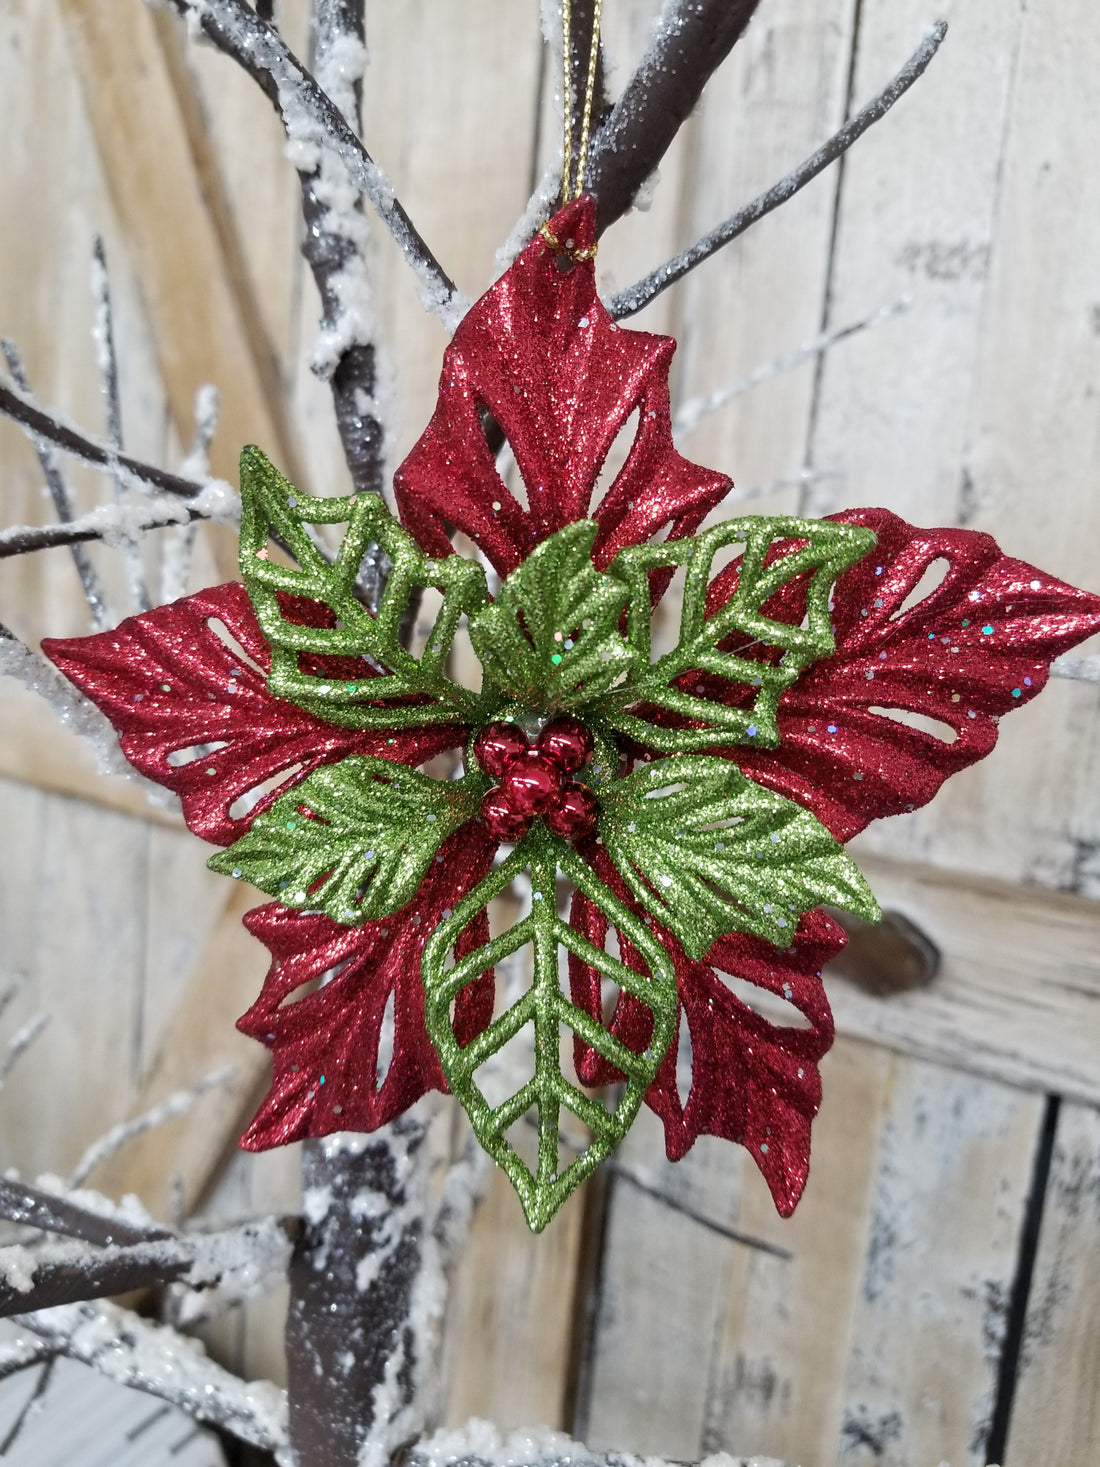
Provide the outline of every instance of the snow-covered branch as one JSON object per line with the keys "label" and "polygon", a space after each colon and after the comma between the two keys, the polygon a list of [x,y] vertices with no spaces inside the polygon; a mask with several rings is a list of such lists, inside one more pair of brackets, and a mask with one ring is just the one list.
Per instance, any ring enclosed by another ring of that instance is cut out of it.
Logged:
{"label": "snow-covered branch", "polygon": [[329,149],[342,160],[356,186],[371,203],[418,278],[424,305],[453,330],[468,304],[423,239],[396,196],[385,173],[372,158],[338,107],[292,52],[275,29],[242,0],[170,0],[177,11],[235,61],[259,84],[278,110],[290,143]]}
{"label": "snow-covered branch", "polygon": [[185,478],[115,451],[110,447],[81,432],[62,418],[45,411],[30,394],[0,383],[0,411],[18,424],[37,447],[38,443],[52,444],[80,462],[112,475],[121,473],[155,489],[187,499],[194,498],[219,480],[198,481]]}
{"label": "snow-covered branch", "polygon": [[164,495],[139,503],[102,504],[86,514],[67,523],[47,526],[12,526],[0,531],[0,559],[64,545],[78,546],[80,542],[103,541],[112,547],[133,544],[135,536],[153,529],[187,525],[204,519],[235,523],[239,514],[239,499],[228,484],[213,481],[193,500],[170,499]]}
{"label": "snow-covered branch", "polygon": [[[51,1242],[34,1247],[18,1244],[0,1248],[0,1316],[19,1314],[179,1282],[194,1291],[216,1290],[228,1294],[234,1303],[284,1281],[300,1220],[268,1218],[213,1232],[164,1237],[96,1247],[80,1242]],[[203,1313],[201,1306],[176,1310],[181,1317],[191,1319]]]}
{"label": "snow-covered branch", "polygon": [[98,1246],[125,1246],[153,1240],[170,1238],[172,1233],[134,1214],[133,1206],[125,1216],[119,1206],[100,1194],[87,1191],[72,1192],[53,1178],[40,1179],[40,1186],[33,1187],[11,1178],[0,1178],[0,1218],[34,1229],[76,1238]]}
{"label": "snow-covered branch", "polygon": [[[39,436],[34,443],[40,466],[56,512],[60,520],[67,523],[74,520],[75,512],[70,492],[58,464],[52,447]],[[72,547],[73,559],[94,624],[100,630],[110,623],[103,589],[96,569],[83,545],[73,541],[67,541]],[[5,339],[1,345],[9,373],[21,392],[29,396],[29,385],[18,350],[14,342]]]}
{"label": "snow-covered branch", "polygon": [[585,187],[597,200],[598,231],[602,232],[628,209],[665,154],[684,121],[696,105],[708,80],[744,33],[756,9],[759,0],[666,0],[650,45],[625,90],[593,138]]}
{"label": "snow-covered branch", "polygon": [[[106,407],[108,441],[116,454],[123,448],[120,391],[113,322],[113,311],[104,245],[101,236],[95,235],[92,265],[92,288],[95,311],[93,334],[97,360]],[[136,539],[128,535],[122,543],[131,595],[138,611],[150,610],[151,600]],[[116,501],[120,506],[126,505],[132,488],[122,474],[116,472],[114,478]]]}
{"label": "snow-covered branch", "polygon": [[52,1352],[90,1365],[118,1383],[142,1390],[176,1406],[196,1420],[222,1428],[243,1441],[276,1453],[277,1460],[288,1467],[294,1462],[287,1449],[285,1397],[272,1382],[244,1382],[209,1359],[200,1344],[169,1327],[148,1322],[128,1311],[107,1303],[62,1305],[46,1312],[16,1315],[16,1321]]}
{"label": "snow-covered branch", "polygon": [[622,319],[638,312],[658,295],[766,215],[785,203],[828,166],[839,158],[876,122],[883,118],[897,100],[919,79],[935,55],[947,32],[947,22],[939,21],[930,30],[914,53],[888,86],[851,118],[825,143],[789,174],[688,248],[638,282],[614,296],[608,307],[614,318]]}

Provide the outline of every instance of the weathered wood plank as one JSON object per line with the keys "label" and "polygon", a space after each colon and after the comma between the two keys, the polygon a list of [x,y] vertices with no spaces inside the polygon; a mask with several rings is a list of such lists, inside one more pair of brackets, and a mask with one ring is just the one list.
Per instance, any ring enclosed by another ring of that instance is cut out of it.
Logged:
{"label": "weathered wood plank", "polygon": [[496,1170],[472,1228],[469,1243],[456,1269],[450,1300],[445,1353],[447,1388],[444,1422],[458,1426],[474,1416],[493,1421],[504,1430],[537,1421],[562,1430],[570,1425],[565,1419],[575,1307],[575,1274],[584,1213],[584,1199],[575,1195],[542,1235],[534,1236],[527,1229],[514,1191],[503,1172]]}
{"label": "weathered wood plank", "polygon": [[896,1064],[883,1049],[841,1039],[822,1065],[824,1100],[815,1128],[810,1182],[793,1218],[780,1219],[748,1160],[739,1161],[747,1174],[733,1221],[739,1231],[783,1251],[775,1253],[739,1246],[732,1248],[724,1302],[724,1319],[712,1362],[702,1450],[766,1451],[796,1462],[828,1467],[840,1429],[843,1378],[851,1344],[852,1321],[862,1283],[871,1222],[870,1199],[875,1180],[884,1115]]}
{"label": "weathered wood plank", "polygon": [[[708,84],[699,116],[697,153],[680,182],[683,197],[680,248],[781,177],[841,124],[844,114],[856,7],[848,0],[830,0],[809,10],[795,0],[769,0],[759,10],[727,63]],[[819,331],[823,313],[837,176],[827,174],[733,243],[679,286],[677,398],[706,396],[803,343]],[[813,397],[814,363],[762,385],[705,420],[680,445],[689,456],[730,473],[741,490],[799,472],[802,467]],[[795,485],[750,505],[752,512],[792,512],[800,494]]]}
{"label": "weathered wood plank", "polygon": [[887,1103],[871,1205],[870,1241],[852,1322],[836,1456],[855,1467],[906,1467],[915,1462],[951,1461],[953,1467],[982,1467],[993,1407],[1007,1307],[1015,1272],[1020,1229],[1029,1190],[1044,1104],[1042,1098],[927,1063],[898,1059]]}
{"label": "weathered wood plank", "polygon": [[181,440],[190,440],[195,390],[213,380],[222,392],[221,431],[211,456],[215,471],[234,482],[240,445],[258,440],[276,446],[284,463],[294,467],[294,445],[270,351],[257,334],[258,313],[240,289],[241,268],[226,252],[227,207],[208,207],[218,165],[204,153],[205,135],[197,126],[187,127],[192,100],[176,90],[184,78],[180,67],[169,66],[152,13],[140,6],[105,9],[86,0],[58,0],[79,62],[79,72],[105,175],[145,290],[167,397]]}
{"label": "weathered wood plank", "polygon": [[1074,1467],[1094,1460],[1100,1433],[1100,1248],[1100,1113],[1080,1105],[1063,1105],[1059,1116],[1024,1331],[1020,1366],[1009,1430],[1005,1467],[1033,1467],[1040,1463],[1055,1467]]}
{"label": "weathered wood plank", "polygon": [[128,1114],[138,1115],[229,1064],[235,1072],[222,1086],[199,1102],[203,1108],[139,1135],[90,1175],[89,1183],[114,1196],[131,1191],[141,1196],[155,1217],[170,1216],[178,1178],[184,1210],[191,1210],[208,1185],[268,1072],[268,1057],[263,1047],[235,1031],[234,1022],[258,993],[266,965],[264,950],[240,924],[244,912],[258,903],[255,890],[236,885],[198,953],[190,980],[183,986],[172,1017],[162,1022],[160,1041],[144,1069]]}
{"label": "weathered wood plank", "polygon": [[[1100,1099],[1100,906],[1093,901],[1011,883],[961,877],[935,868],[868,857],[860,851],[858,858],[881,905],[900,911],[917,924],[942,951],[941,971],[929,986],[879,999],[830,970],[826,983],[840,1031],[1015,1084],[1097,1103]],[[844,955],[835,966],[843,973]]]}

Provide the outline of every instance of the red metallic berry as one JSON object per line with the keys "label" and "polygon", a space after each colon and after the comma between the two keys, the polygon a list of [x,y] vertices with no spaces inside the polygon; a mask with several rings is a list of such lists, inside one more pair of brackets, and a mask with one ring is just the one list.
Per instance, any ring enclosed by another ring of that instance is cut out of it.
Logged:
{"label": "red metallic berry", "polygon": [[488,791],[481,801],[480,816],[491,838],[502,843],[516,842],[525,834],[531,823],[530,819],[518,813],[513,807],[502,788],[498,786]]}
{"label": "red metallic berry", "polygon": [[589,730],[574,717],[565,716],[556,719],[543,729],[538,741],[538,750],[565,773],[574,773],[583,767],[593,753],[593,737]]}
{"label": "red metallic berry", "polygon": [[599,808],[596,797],[588,787],[576,781],[570,781],[566,786],[558,803],[545,817],[546,826],[555,834],[567,840],[576,840],[590,834],[595,829]]}
{"label": "red metallic berry", "polygon": [[509,765],[502,780],[502,788],[513,808],[522,816],[529,817],[545,814],[557,804],[562,792],[561,772],[534,750],[530,750],[527,758]]}
{"label": "red metallic berry", "polygon": [[486,726],[477,736],[474,743],[474,753],[480,768],[492,778],[500,779],[511,764],[526,757],[530,750],[527,737],[516,724],[505,722],[495,722]]}

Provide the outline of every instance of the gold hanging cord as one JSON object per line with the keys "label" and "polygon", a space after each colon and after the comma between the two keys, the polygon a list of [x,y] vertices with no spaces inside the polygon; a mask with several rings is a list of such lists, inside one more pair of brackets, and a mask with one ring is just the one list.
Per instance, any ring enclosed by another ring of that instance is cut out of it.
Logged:
{"label": "gold hanging cord", "polygon": [[[562,40],[563,74],[562,106],[563,116],[563,156],[561,198],[562,205],[582,195],[586,170],[599,47],[602,0],[594,0],[592,16],[592,31],[575,179],[571,179],[573,161],[572,152],[572,119],[573,115],[571,67],[572,0],[562,0]],[[556,254],[565,253],[577,263],[595,258],[597,244],[583,249],[574,249],[571,241],[559,241],[545,221],[540,228],[540,233],[547,246]]]}

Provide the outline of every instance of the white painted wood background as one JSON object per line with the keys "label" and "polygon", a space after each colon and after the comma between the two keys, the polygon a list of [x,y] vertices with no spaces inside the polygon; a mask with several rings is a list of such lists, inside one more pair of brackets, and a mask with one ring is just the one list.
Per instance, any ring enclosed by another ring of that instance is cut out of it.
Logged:
{"label": "white painted wood background", "polygon": [[[743,1154],[703,1140],[678,1167],[663,1162],[657,1123],[643,1116],[618,1159],[539,1239],[529,1238],[505,1183],[491,1190],[460,1273],[449,1335],[447,1417],[559,1424],[598,1444],[687,1458],[722,1448],[821,1467],[974,1467],[985,1462],[1010,1313],[1026,1304],[1005,1467],[1090,1467],[1100,1440],[1100,908],[1100,746],[1096,688],[1059,682],[1006,722],[994,757],[952,781],[929,809],[881,825],[859,841],[880,892],[944,948],[944,972],[929,991],[875,1000],[839,976],[830,983],[842,1036],[827,1062],[811,1185],[794,1220],[781,1222]],[[600,285],[621,288],[786,171],[891,75],[938,13],[952,28],[927,77],[844,161],[653,306],[637,324],[677,335],[676,398],[710,393],[829,328],[910,297],[903,314],[741,397],[686,437],[684,451],[751,486],[786,479],[760,510],[881,504],[923,523],[970,524],[1067,579],[1098,590],[1097,406],[1100,389],[1100,173],[1100,9],[1084,0],[763,0],[753,26],[672,148],[651,206],[617,225],[600,250]],[[134,0],[7,0],[0,10],[0,332],[17,340],[41,397],[96,432],[104,417],[90,340],[90,240],[104,234],[116,303],[127,447],[175,463],[190,441],[193,392],[212,379],[224,394],[214,469],[231,477],[239,444],[256,439],[315,492],[346,488],[326,392],[305,367],[317,301],[298,253],[297,187],[266,101],[220,56],[186,49],[173,19]],[[91,1178],[106,1189],[137,1189],[167,1217],[177,1176],[186,1201],[223,1213],[295,1205],[294,1152],[224,1159],[229,1127],[263,1081],[263,1056],[231,1029],[263,975],[262,951],[238,929],[244,896],[204,870],[201,846],[130,784],[94,775],[90,759],[29,694],[0,684],[0,978],[24,977],[0,1039],[42,1009],[52,1022],[0,1096],[4,1166],[65,1173],[92,1137],[160,1095],[233,1061],[236,1087]],[[364,134],[425,236],[471,296],[494,278],[494,256],[554,144],[536,0],[373,0]],[[430,416],[444,333],[422,310],[393,246],[376,246],[378,313],[394,370],[398,459]],[[29,640],[87,629],[72,563],[62,550],[0,564],[0,618]],[[280,1373],[280,1298],[273,1298],[220,1326],[211,1343],[247,1374]],[[11,425],[0,421],[0,502],[4,523],[50,519],[33,453]],[[607,0],[605,34],[620,82],[643,47],[657,0]],[[1020,1275],[1027,1197],[1049,1163],[1029,1291]],[[195,567],[194,587],[232,574],[232,541],[210,535]],[[307,5],[278,7],[293,46],[308,51]],[[119,608],[125,592],[114,557],[99,556]],[[72,470],[84,505],[106,489]]]}

